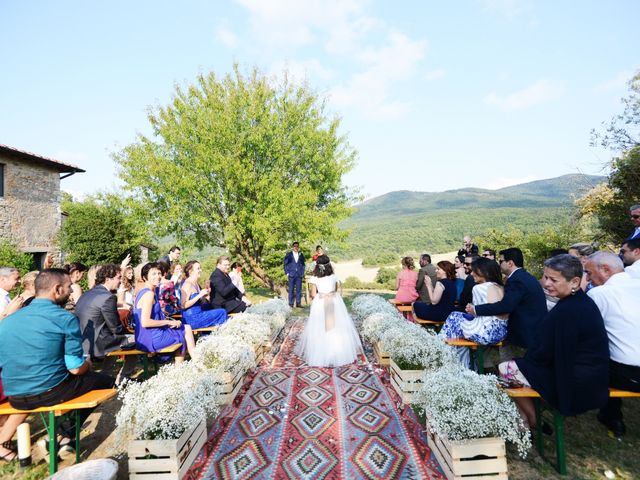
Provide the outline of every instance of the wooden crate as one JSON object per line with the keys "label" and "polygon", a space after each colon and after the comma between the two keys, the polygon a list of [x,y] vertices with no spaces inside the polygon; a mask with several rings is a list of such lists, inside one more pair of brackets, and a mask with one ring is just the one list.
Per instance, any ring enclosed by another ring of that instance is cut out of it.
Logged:
{"label": "wooden crate", "polygon": [[137,440],[129,442],[128,449],[129,480],[179,480],[183,478],[203,446],[207,438],[206,420],[202,419],[197,425],[183,433],[180,438],[172,440]]}
{"label": "wooden crate", "polygon": [[457,441],[451,441],[442,438],[435,434],[428,434],[428,444],[435,455],[444,473],[448,480],[508,480],[508,474],[505,444],[502,438],[486,438]]}
{"label": "wooden crate", "polygon": [[229,373],[224,373],[224,382],[221,389],[220,400],[221,405],[227,405],[232,403],[243,384],[244,378],[246,371],[242,370],[233,375]]}
{"label": "wooden crate", "polygon": [[266,353],[270,348],[269,343],[262,343],[264,344],[257,345],[255,348],[255,352],[256,360],[255,359],[256,366],[260,364]]}
{"label": "wooden crate", "polygon": [[379,342],[374,342],[373,345],[373,351],[377,361],[381,366],[385,367],[389,367],[390,360],[389,353],[382,351],[381,347]]}
{"label": "wooden crate", "polygon": [[396,391],[400,396],[404,404],[409,404],[413,402],[414,393],[421,387],[424,370],[403,370],[394,362],[393,358],[390,358],[389,370],[391,383]]}

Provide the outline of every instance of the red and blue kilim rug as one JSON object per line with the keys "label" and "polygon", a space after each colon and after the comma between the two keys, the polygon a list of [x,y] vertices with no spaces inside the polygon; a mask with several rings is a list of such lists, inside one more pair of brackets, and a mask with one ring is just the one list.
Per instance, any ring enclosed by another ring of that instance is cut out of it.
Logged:
{"label": "red and blue kilim rug", "polygon": [[188,480],[215,479],[437,479],[444,478],[426,443],[426,437],[411,409],[398,408],[398,397],[389,390],[387,380],[374,365],[364,362],[336,368],[322,368],[308,367],[299,359],[291,357],[291,351],[302,322],[295,322],[289,329],[278,353],[248,381],[235,403],[220,415],[209,434],[208,441],[187,475]]}

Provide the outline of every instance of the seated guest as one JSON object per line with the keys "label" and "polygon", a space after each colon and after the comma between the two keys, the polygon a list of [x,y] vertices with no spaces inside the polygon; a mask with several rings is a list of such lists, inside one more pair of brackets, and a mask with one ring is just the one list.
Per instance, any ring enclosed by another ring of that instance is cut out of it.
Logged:
{"label": "seated guest", "polygon": [[230,267],[229,276],[236,287],[243,295],[242,300],[247,306],[251,306],[251,302],[246,295],[246,291],[243,283],[242,272],[242,266],[237,262],[233,262]]}
{"label": "seated guest", "polygon": [[156,293],[162,312],[167,316],[175,315],[175,314],[180,313],[180,304],[175,286],[181,274],[182,269],[180,268],[177,274],[172,275],[171,270],[173,266],[161,261],[162,262],[158,262],[161,272],[161,278]]}
{"label": "seated guest", "polygon": [[[26,410],[59,404],[96,389],[113,388],[113,379],[105,375],[90,371],[90,363],[83,358],[82,338],[77,317],[59,306],[65,304],[71,292],[71,279],[63,269],[44,269],[35,280],[36,297],[31,303],[0,322],[0,364],[5,392],[13,408]],[[87,418],[92,409],[84,409],[79,411],[81,423]],[[63,436],[61,443],[69,443],[69,432],[61,432]]]}
{"label": "seated guest", "polygon": [[477,245],[473,243],[471,237],[467,235],[463,239],[463,247],[458,251],[457,255],[464,258],[467,254],[471,254],[477,256],[479,255],[479,249]]}
{"label": "seated guest", "polygon": [[640,279],[640,236],[639,238],[628,240],[623,244],[620,253],[625,267],[625,272],[636,279]]}
{"label": "seated guest", "polygon": [[133,306],[134,298],[134,269],[129,265],[122,270],[122,275],[121,284],[117,292],[118,308],[130,308]]}
{"label": "seated guest", "polygon": [[428,254],[422,254],[419,263],[421,267],[418,272],[418,276],[416,285],[416,289],[419,295],[419,301],[428,304],[432,303],[429,296],[429,291],[425,282],[431,282],[433,288],[437,282],[436,273],[436,267],[431,264],[431,256]]}
{"label": "seated guest", "polygon": [[71,288],[72,292],[65,308],[73,312],[73,308],[82,294],[83,292],[81,287],[79,284],[88,268],[83,264],[79,262],[73,262],[64,266],[63,269],[69,274],[72,284]]}
{"label": "seated guest", "polygon": [[225,309],[221,308],[212,308],[210,304],[205,299],[209,293],[209,289],[201,289],[199,285],[199,280],[202,271],[200,263],[196,261],[189,261],[185,266],[185,272],[186,278],[182,285],[182,291],[181,295],[182,301],[182,321],[187,324],[193,329],[203,328],[221,324],[225,322],[227,318],[227,313]]}
{"label": "seated guest", "polygon": [[419,296],[416,287],[418,276],[417,272],[415,270],[414,259],[411,257],[403,257],[401,261],[402,269],[398,274],[396,280],[396,288],[397,292],[395,298],[398,302],[413,303]]}
{"label": "seated guest", "polygon": [[[577,243],[570,246],[568,250],[569,254],[581,260],[583,267],[587,257],[597,251],[594,245],[590,243]],[[581,283],[581,287],[585,292],[589,290],[592,286],[587,279],[586,274],[584,274],[583,279]]]}
{"label": "seated guest", "polygon": [[136,345],[139,350],[150,352],[154,352],[178,343],[182,343],[182,351],[175,354],[176,362],[184,361],[185,347],[193,358],[195,343],[191,327],[183,324],[180,320],[168,319],[163,312],[155,293],[160,283],[161,277],[160,265],[155,262],[145,264],[142,268],[140,278],[145,283],[137,295],[134,304],[135,334]]}
{"label": "seated guest", "polygon": [[496,251],[492,249],[484,249],[483,254],[482,252],[482,257],[487,258],[494,261],[496,260]]}
{"label": "seated guest", "polygon": [[248,306],[242,301],[243,293],[234,285],[229,276],[230,261],[228,256],[224,255],[218,258],[216,268],[210,276],[211,296],[211,303],[214,308],[224,308],[229,313],[236,313],[243,312]]}
{"label": "seated guest", "polygon": [[466,278],[465,278],[462,289],[459,294],[457,300],[458,301],[456,309],[461,312],[464,312],[467,304],[472,303],[473,299],[472,292],[475,285],[475,278],[472,274],[472,264],[479,256],[469,254],[465,257],[464,266]]}
{"label": "seated guest", "polygon": [[437,281],[434,288],[430,282],[426,282],[432,304],[417,302],[413,304],[414,313],[418,318],[430,320],[444,321],[453,310],[456,296],[455,273],[454,265],[448,261],[442,261],[437,263],[436,273]]}
{"label": "seated guest", "polygon": [[454,266],[456,274],[456,278],[461,280],[465,280],[467,276],[467,274],[464,267],[464,262],[465,256],[463,255],[457,255],[454,259]]}
{"label": "seated guest", "polygon": [[[617,255],[609,252],[596,252],[588,257],[585,266],[588,277],[594,286],[588,293],[598,307],[602,315],[609,342],[609,386],[619,389],[640,392],[640,279],[635,279],[624,271],[623,263]],[[598,420],[604,424],[618,437],[624,436],[625,430],[621,408],[622,402],[620,398],[609,398],[607,403],[598,416]]]}
{"label": "seated guest", "polygon": [[[0,267],[0,318],[4,318],[7,314],[4,312],[12,301],[9,293],[20,284],[20,273],[17,268],[11,267]],[[20,305],[16,305],[9,311],[14,311],[18,309]]]}
{"label": "seated guest", "polygon": [[[468,314],[460,312],[452,312],[448,317],[440,333],[448,338],[464,338],[485,345],[493,344],[503,340],[506,336],[507,332],[506,316],[478,316],[474,317]],[[479,257],[472,264],[471,276],[473,276],[475,283],[472,292],[474,304],[490,304],[502,300],[504,293],[503,283],[500,268],[495,261]]]}
{"label": "seated guest", "polygon": [[[603,320],[597,306],[580,288],[583,272],[581,261],[567,254],[553,257],[545,261],[544,276],[545,286],[552,294],[560,299],[555,308],[548,312],[539,325],[539,341],[529,347],[524,357],[499,364],[500,376],[519,382],[536,390],[544,400],[564,415],[570,416],[604,406],[608,398],[608,365],[609,357],[608,342]],[[524,418],[531,427],[536,426],[536,416],[533,400],[529,398],[515,398],[516,402]]]}
{"label": "seated guest", "polygon": [[[540,283],[529,273],[523,268],[524,262],[521,250],[517,248],[510,248],[499,252],[499,263],[501,271],[506,277],[506,281],[503,299],[498,302],[480,305],[467,305],[466,312],[476,316],[494,316],[509,315],[507,339],[509,344],[521,347],[528,348],[537,343],[536,334],[539,323],[547,312],[545,296]],[[513,357],[513,352],[508,348],[501,348],[501,360],[508,360]]]}
{"label": "seated guest", "polygon": [[[83,349],[91,358],[104,360],[103,369],[111,368],[115,365],[116,357],[106,357],[107,353],[125,347],[135,347],[135,336],[128,333],[121,322],[118,311],[115,293],[118,289],[121,281],[121,271],[119,266],[114,264],[105,264],[100,267],[96,274],[96,286],[82,294],[76,305],[75,312],[79,319],[83,338]],[[116,384],[120,384],[131,376],[135,369],[137,359],[133,356],[126,356],[123,366],[116,378]]]}

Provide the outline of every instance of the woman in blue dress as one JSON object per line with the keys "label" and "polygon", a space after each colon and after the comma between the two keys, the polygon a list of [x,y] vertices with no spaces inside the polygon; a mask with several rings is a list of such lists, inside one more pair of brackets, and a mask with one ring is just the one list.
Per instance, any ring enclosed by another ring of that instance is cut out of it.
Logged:
{"label": "woman in blue dress", "polygon": [[213,308],[205,299],[211,290],[207,289],[201,289],[198,282],[202,271],[200,262],[191,260],[185,266],[184,271],[186,277],[181,288],[182,310],[182,318],[183,322],[191,326],[192,329],[197,329],[219,325],[225,322],[227,318],[227,313],[225,309],[221,308]]}
{"label": "woman in blue dress", "polygon": [[444,321],[453,310],[457,292],[456,289],[456,272],[455,267],[450,261],[442,261],[437,263],[436,274],[437,281],[435,286],[432,286],[431,282],[426,282],[432,304],[420,302],[414,302],[413,307],[415,316],[421,319],[430,320]]}
{"label": "woman in blue dress", "polygon": [[154,352],[178,343],[182,343],[182,350],[175,355],[176,362],[183,362],[185,354],[185,348],[193,358],[195,343],[191,327],[183,324],[180,320],[174,320],[166,317],[163,313],[155,293],[161,278],[161,271],[157,261],[145,264],[141,272],[141,278],[143,282],[143,288],[138,292],[134,304],[135,331],[136,347],[143,351]]}

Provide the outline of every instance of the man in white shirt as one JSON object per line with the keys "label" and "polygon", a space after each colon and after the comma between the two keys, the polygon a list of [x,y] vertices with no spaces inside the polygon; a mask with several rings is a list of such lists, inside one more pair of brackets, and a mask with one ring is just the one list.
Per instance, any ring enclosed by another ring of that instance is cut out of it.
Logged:
{"label": "man in white shirt", "polygon": [[[594,286],[587,294],[594,300],[602,315],[609,340],[610,362],[609,366],[610,386],[619,389],[640,392],[640,280],[632,277],[624,271],[622,260],[616,255],[610,252],[601,251],[588,256],[584,267],[589,279]],[[598,415],[598,420],[605,425],[618,437],[622,436],[625,432],[621,409],[622,401],[618,398],[611,398]]]}
{"label": "man in white shirt", "polygon": [[640,279],[640,236],[639,238],[628,240],[623,244],[620,253],[625,267],[625,271],[631,276],[637,279]]}
{"label": "man in white shirt", "polygon": [[20,274],[17,268],[11,267],[0,267],[0,314],[2,314],[11,301],[9,293],[12,290],[20,283]]}

